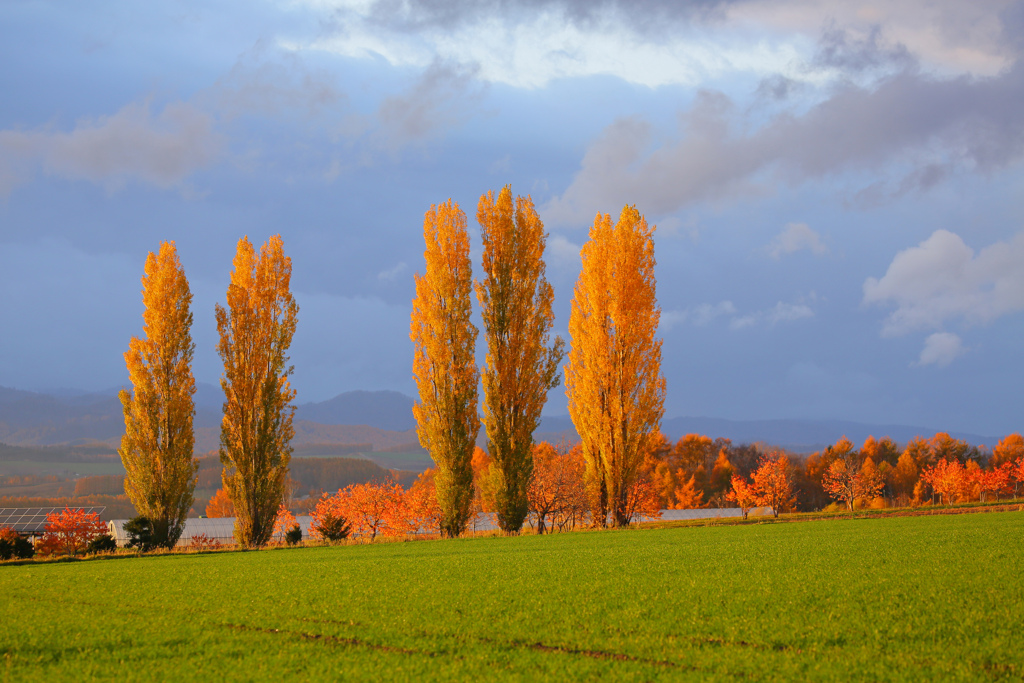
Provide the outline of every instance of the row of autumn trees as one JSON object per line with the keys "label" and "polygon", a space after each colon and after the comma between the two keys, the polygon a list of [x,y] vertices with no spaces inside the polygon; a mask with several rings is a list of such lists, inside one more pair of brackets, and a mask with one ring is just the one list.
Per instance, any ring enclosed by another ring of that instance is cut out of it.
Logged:
{"label": "row of autumn trees", "polygon": [[[1005,438],[990,452],[940,432],[931,438],[914,438],[903,449],[890,439],[869,437],[859,449],[845,437],[824,450],[806,457],[749,445],[734,446],[729,440],[690,434],[673,443],[660,434],[644,454],[625,509],[630,519],[659,517],[662,509],[690,509],[706,507],[739,507],[744,519],[753,507],[767,507],[774,514],[796,510],[819,510],[830,505],[841,508],[907,506],[991,500],[1018,495],[1024,484],[1024,438],[1014,433]],[[322,498],[313,512],[313,535],[332,540],[349,535],[371,538],[421,532],[442,534],[443,515],[433,485],[434,470],[428,470],[407,491],[393,482],[376,482],[354,485]],[[542,441],[532,447],[533,474],[527,492],[527,521],[539,533],[571,530],[592,522],[584,453],[581,444],[556,446]],[[483,449],[475,448],[472,458],[473,493],[470,506],[473,513],[496,513],[501,480],[499,468]],[[349,522],[341,537],[334,532],[340,520]],[[282,510],[281,529],[293,520]]]}
{"label": "row of autumn trees", "polygon": [[[296,328],[298,308],[290,292],[291,261],[284,254],[280,236],[273,236],[258,253],[246,237],[238,243],[226,297],[228,306],[217,305],[215,310],[219,341],[216,348],[225,364],[221,384],[225,396],[219,451],[223,468],[222,481],[236,513],[236,538],[244,546],[263,546],[271,537],[285,491],[291,448],[294,391],[287,380],[292,371],[286,355]],[[142,518],[148,519],[156,545],[173,547],[181,535],[187,513],[192,508],[198,463],[193,454],[194,440],[193,427],[195,383],[191,368],[195,346],[191,338],[192,296],[173,242],[164,242],[157,254],[149,253],[142,282],[144,338],[132,338],[125,359],[133,389],[120,391],[126,429],[118,452],[126,469],[125,492]]]}
{"label": "row of autumn trees", "polygon": [[[475,493],[472,460],[479,427],[478,386],[483,388],[482,413],[488,454],[490,494],[497,524],[506,533],[519,533],[530,511],[530,486],[535,480],[534,435],[548,391],[560,384],[559,365],[566,355],[562,338],[551,339],[553,290],[545,275],[546,234],[530,197],[515,197],[507,185],[496,196],[490,191],[481,197],[476,210],[483,243],[482,280],[473,280],[466,215],[453,200],[431,207],[424,220],[426,274],[417,275],[410,334],[415,347],[413,371],[420,396],[414,408],[421,445],[429,451],[436,465],[435,483],[443,536],[457,536],[466,529]],[[582,267],[572,300],[568,362],[564,367],[570,414],[581,440],[584,493],[591,523],[625,525],[632,518],[640,465],[659,428],[666,384],[660,372],[661,341],[655,338],[660,315],[655,294],[653,230],[634,207],[626,206],[614,224],[610,216],[598,214],[581,252]],[[482,370],[476,366],[477,329],[471,320],[473,291],[480,307],[487,356]]]}
{"label": "row of autumn trees", "polygon": [[[431,207],[424,220],[426,272],[417,278],[410,329],[415,348],[413,371],[421,398],[414,408],[420,441],[437,463],[432,483],[440,511],[440,532],[451,537],[464,532],[476,497],[471,459],[481,422],[477,387],[483,387],[482,418],[491,465],[488,482],[499,527],[508,534],[520,531],[530,511],[529,494],[534,478],[533,438],[548,391],[560,384],[560,365],[566,356],[563,339],[551,339],[553,291],[545,276],[546,233],[529,197],[513,197],[509,187],[482,195],[476,211],[483,241],[483,279],[473,281],[466,216],[454,201]],[[635,208],[626,206],[614,224],[609,215],[597,215],[581,254],[583,267],[574,294],[569,328],[572,338],[565,371],[570,412],[582,441],[583,477],[590,520],[596,524],[627,524],[636,508],[638,471],[660,423],[666,383],[660,374],[661,342],[655,338],[660,313],[655,298],[653,230]],[[221,383],[225,396],[220,448],[224,489],[236,516],[236,539],[244,546],[261,546],[270,538],[285,494],[294,408],[287,353],[295,329],[298,308],[289,290],[291,263],[276,235],[257,253],[246,237],[239,241],[225,307],[217,305],[218,351],[225,365]],[[125,490],[137,511],[151,523],[158,545],[174,546],[193,502],[197,465],[193,455],[192,295],[172,241],[147,258],[143,280],[144,338],[133,338],[125,358],[134,390],[121,392],[126,428],[119,451],[126,469]],[[487,352],[483,369],[476,368],[477,328],[471,323],[473,290],[481,308]]]}

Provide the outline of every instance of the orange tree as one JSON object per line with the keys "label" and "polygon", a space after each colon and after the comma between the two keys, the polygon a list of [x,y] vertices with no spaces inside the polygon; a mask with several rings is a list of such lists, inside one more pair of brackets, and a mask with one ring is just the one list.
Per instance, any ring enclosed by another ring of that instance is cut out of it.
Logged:
{"label": "orange tree", "polygon": [[495,511],[499,527],[506,533],[519,533],[530,509],[528,491],[533,469],[532,451],[533,439],[548,392],[559,384],[558,367],[564,355],[562,338],[549,339],[554,320],[553,305],[554,290],[547,280],[544,258],[546,234],[530,197],[513,197],[507,184],[495,197],[491,190],[480,198],[477,213],[483,244],[483,279],[475,283],[488,347],[482,381],[484,392],[483,423],[487,434],[488,450],[496,469]]}
{"label": "orange tree", "polygon": [[442,511],[441,534],[452,537],[462,534],[472,511],[473,493],[473,470],[471,462],[479,426],[477,407],[478,372],[474,355],[477,330],[471,321],[472,272],[465,213],[450,199],[446,203],[431,207],[424,219],[426,273],[422,277],[416,274],[410,335],[414,345],[413,373],[417,383],[419,399],[413,408],[420,445],[429,451],[437,469],[434,479],[437,501]]}
{"label": "orange tree", "polygon": [[222,489],[218,489],[205,508],[205,513],[208,518],[222,518],[235,516],[234,507],[227,493]]}
{"label": "orange tree", "polygon": [[966,467],[959,461],[942,458],[932,466],[924,469],[921,475],[921,480],[931,486],[935,493],[939,496],[940,502],[951,503],[962,496],[968,483]]}
{"label": "orange tree", "polygon": [[337,541],[347,538],[351,531],[351,523],[347,520],[348,511],[344,494],[339,490],[336,495],[323,494],[312,512],[312,522],[310,528],[312,537],[332,541]]}
{"label": "orange tree", "polygon": [[762,456],[758,467],[752,474],[753,486],[756,496],[758,505],[770,507],[777,519],[780,510],[788,509],[795,501],[789,459],[783,452],[773,451]]}
{"label": "orange tree", "polygon": [[51,513],[47,515],[44,534],[37,545],[37,551],[44,555],[57,552],[69,555],[75,555],[79,552],[85,550],[91,540],[99,535],[108,533],[107,525],[100,520],[97,513],[85,513],[82,508],[74,509],[66,507],[59,513]]}
{"label": "orange tree", "polygon": [[661,340],[655,338],[660,315],[655,293],[653,229],[634,207],[626,206],[613,227],[610,215],[597,215],[581,253],[582,269],[574,290],[569,327],[572,346],[565,370],[570,415],[582,442],[592,523],[605,526],[610,511],[615,526],[629,524],[634,489],[645,455],[659,434],[665,393],[665,381],[661,373]]}
{"label": "orange tree", "polygon": [[727,500],[735,503],[740,508],[743,519],[747,519],[750,510],[757,505],[758,496],[754,488],[742,477],[735,475],[731,479],[731,489],[726,495]]}
{"label": "orange tree", "polygon": [[148,253],[142,280],[144,339],[133,337],[124,356],[133,390],[119,392],[126,424],[119,451],[126,473],[123,488],[139,514],[151,521],[155,544],[173,548],[182,532],[187,514],[192,505],[198,462],[193,456],[193,397],[195,386],[191,365],[195,347],[190,334],[193,318],[190,308],[192,296],[173,242],[162,242],[158,254]]}
{"label": "orange tree", "polygon": [[236,512],[235,535],[240,545],[247,547],[265,545],[271,536],[279,505],[284,500],[291,447],[294,391],[287,380],[292,371],[287,354],[296,328],[298,308],[290,291],[291,260],[284,255],[281,237],[276,235],[263,245],[258,256],[247,237],[239,241],[227,295],[227,308],[216,305],[216,320],[220,338],[217,349],[225,365],[221,384],[226,398],[221,428],[220,457],[223,466],[222,481]]}
{"label": "orange tree", "polygon": [[436,494],[436,472],[432,469],[428,469],[419,475],[410,488],[404,495],[404,503],[402,511],[406,517],[403,525],[408,532],[416,533],[420,532],[442,534],[444,515]]}

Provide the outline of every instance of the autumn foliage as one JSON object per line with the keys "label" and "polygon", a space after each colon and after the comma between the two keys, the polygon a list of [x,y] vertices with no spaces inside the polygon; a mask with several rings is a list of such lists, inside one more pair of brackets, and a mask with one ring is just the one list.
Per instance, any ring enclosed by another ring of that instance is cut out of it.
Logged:
{"label": "autumn foliage", "polygon": [[193,397],[195,385],[191,367],[194,350],[190,332],[193,318],[190,308],[192,296],[173,242],[163,242],[158,254],[150,253],[146,261],[142,295],[145,308],[143,315],[145,338],[132,338],[124,356],[133,390],[119,392],[126,424],[119,451],[126,472],[124,490],[138,512],[152,521],[155,542],[171,549],[181,534],[187,514],[192,505],[198,465],[193,455]]}
{"label": "autumn foliage", "polygon": [[572,340],[565,372],[570,415],[582,442],[591,517],[595,524],[604,525],[610,512],[615,526],[627,525],[640,494],[636,486],[645,455],[657,438],[665,394],[665,381],[661,374],[661,341],[655,337],[660,316],[655,294],[653,229],[634,207],[626,206],[613,226],[610,215],[597,215],[581,253],[582,269],[573,296],[569,329]]}
{"label": "autumn foliage", "polygon": [[85,513],[83,509],[74,509],[67,506],[62,512],[47,514],[44,536],[36,543],[36,552],[42,555],[58,553],[72,556],[84,551],[92,539],[107,532],[107,525],[100,520],[97,513]]}
{"label": "autumn foliage", "polygon": [[287,355],[296,327],[298,308],[290,291],[291,261],[284,253],[280,235],[270,238],[257,255],[247,237],[239,240],[227,296],[227,308],[216,305],[217,328],[220,337],[217,349],[225,365],[221,384],[226,398],[221,428],[220,456],[223,467],[222,483],[234,506],[236,518],[236,538],[241,546],[262,546],[270,539],[279,506],[284,498],[291,448],[294,391],[287,379],[292,372]]}
{"label": "autumn foliage", "polygon": [[470,248],[465,216],[456,202],[450,201],[431,207],[424,219],[426,274],[415,276],[416,296],[413,301],[410,336],[414,344],[413,373],[417,383],[419,400],[413,407],[420,444],[429,452],[436,465],[436,498],[442,512],[440,528],[446,536],[457,536],[463,532],[472,510],[473,482],[471,459],[480,423],[477,411],[478,373],[474,354],[477,329],[472,323]]}
{"label": "autumn foliage", "polygon": [[226,518],[235,516],[234,507],[229,496],[224,489],[218,489],[205,508],[206,517],[211,518]]}
{"label": "autumn foliage", "polygon": [[564,355],[562,338],[549,339],[554,319],[553,306],[554,292],[547,280],[544,258],[546,234],[530,197],[513,196],[507,184],[496,196],[490,191],[479,199],[477,214],[483,243],[483,279],[476,283],[476,293],[481,307],[487,351],[482,377],[484,394],[483,417],[490,455],[494,462],[494,504],[499,527],[507,533],[519,533],[529,512],[529,489],[533,471],[533,434],[538,425],[548,391],[559,385],[558,367]]}

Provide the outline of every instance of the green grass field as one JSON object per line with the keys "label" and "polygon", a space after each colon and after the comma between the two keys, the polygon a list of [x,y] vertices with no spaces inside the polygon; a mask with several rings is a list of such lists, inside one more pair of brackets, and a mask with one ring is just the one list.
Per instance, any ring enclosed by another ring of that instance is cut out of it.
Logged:
{"label": "green grass field", "polygon": [[162,679],[245,680],[265,678],[449,679],[772,680],[1020,680],[1024,674],[1024,512],[593,532],[545,536],[501,537],[0,566],[0,668],[6,680]]}

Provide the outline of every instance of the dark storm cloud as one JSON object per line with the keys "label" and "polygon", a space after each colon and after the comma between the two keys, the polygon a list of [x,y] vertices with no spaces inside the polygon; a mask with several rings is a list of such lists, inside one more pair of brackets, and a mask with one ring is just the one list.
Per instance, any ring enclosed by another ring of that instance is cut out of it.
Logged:
{"label": "dark storm cloud", "polygon": [[693,107],[681,115],[681,137],[649,152],[650,136],[647,124],[634,119],[614,122],[588,150],[570,187],[548,206],[550,218],[566,223],[584,221],[597,208],[634,201],[658,215],[695,202],[718,199],[748,191],[757,183],[780,181],[795,184],[852,170],[881,170],[893,161],[913,167],[891,190],[884,185],[874,188],[875,195],[931,188],[953,167],[988,173],[1018,162],[1024,154],[1024,120],[1019,113],[1024,100],[1024,66],[1018,64],[994,78],[961,77],[941,79],[913,70],[903,71],[870,88],[847,86],[801,115],[786,113],[750,133],[738,132],[736,109],[723,94],[704,92]]}

